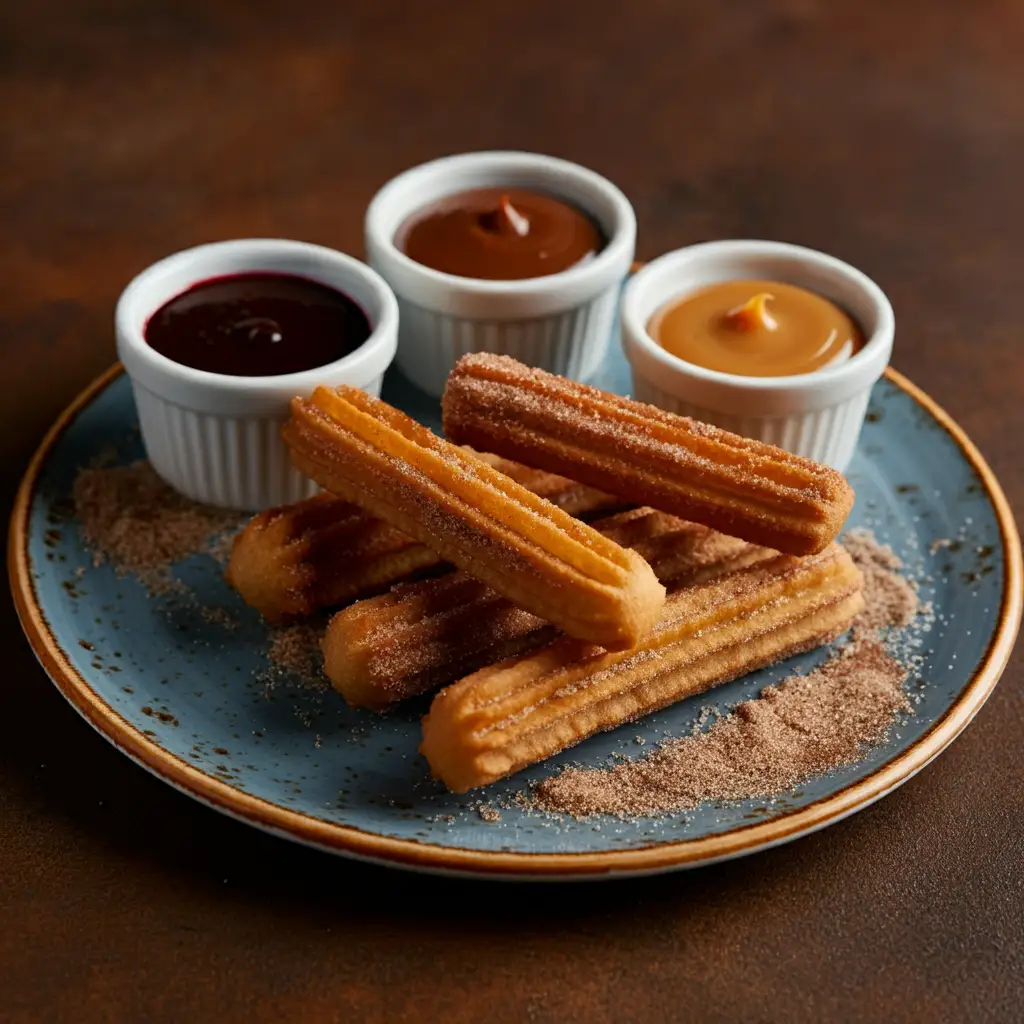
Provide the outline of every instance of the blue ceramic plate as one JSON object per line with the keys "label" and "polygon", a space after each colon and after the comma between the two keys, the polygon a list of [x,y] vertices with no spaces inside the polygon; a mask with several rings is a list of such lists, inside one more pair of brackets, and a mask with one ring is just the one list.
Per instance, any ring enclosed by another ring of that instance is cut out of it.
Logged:
{"label": "blue ceramic plate", "polygon": [[[780,801],[711,805],[656,821],[581,823],[502,809],[500,821],[485,821],[477,810],[482,795],[453,796],[431,781],[417,749],[423,702],[384,719],[348,709],[333,692],[315,693],[287,680],[265,693],[267,630],[223,581],[221,567],[209,557],[194,557],[176,569],[205,606],[223,608],[240,625],[232,630],[173,598],[149,598],[140,583],[93,564],[73,519],[57,524],[77,469],[111,448],[126,462],[142,456],[128,380],[115,368],[86,391],[55,425],[29,468],[12,518],[10,564],[14,594],[28,637],[51,678],[85,718],[129,756],[168,782],[215,808],[277,834],[336,852],[419,869],[511,877],[611,876],[667,870],[751,852],[825,826],[881,797],[936,756],[967,724],[992,690],[1012,647],[1021,614],[1020,544],[1011,514],[994,477],[967,438],[934,403],[894,372],[878,383],[851,476],[858,498],[850,525],[868,525],[904,557],[938,614],[917,688],[920,699],[909,721],[858,763],[813,780]],[[483,798],[494,803],[568,762],[605,765],[613,752],[637,753],[636,735],[650,742],[688,732],[701,705],[724,708],[755,695],[771,679],[822,660],[820,651],[689,700],[622,730],[598,736],[563,755],[484,791]],[[437,405],[393,376],[384,397],[437,428]],[[625,393],[629,374],[620,353],[610,361],[600,386]],[[959,544],[930,551],[939,538],[957,538]]]}

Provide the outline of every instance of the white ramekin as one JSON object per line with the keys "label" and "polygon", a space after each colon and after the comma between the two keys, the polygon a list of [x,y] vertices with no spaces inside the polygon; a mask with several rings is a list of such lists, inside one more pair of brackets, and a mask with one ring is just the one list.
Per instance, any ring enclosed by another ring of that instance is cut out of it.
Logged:
{"label": "white ramekin", "polygon": [[[593,171],[566,161],[537,154],[495,151],[455,155],[419,165],[394,178],[378,192],[368,208],[365,224],[367,258],[396,292],[401,310],[397,365],[410,380],[432,395],[441,396],[450,368],[464,353],[480,351],[511,355],[524,363],[577,379],[590,377],[603,361],[612,334],[619,291],[634,257],[637,219],[628,199],[616,186]],[[448,195],[471,189],[502,186],[536,189],[556,195],[579,207],[599,222],[608,244],[592,261],[546,277],[512,281],[477,280],[439,272],[411,260],[394,243],[396,232],[412,214]]]}
{"label": "white ramekin", "polygon": [[[126,287],[117,304],[115,322],[118,355],[130,377],[147,454],[156,472],[175,489],[200,502],[250,511],[303,499],[319,489],[294,469],[279,433],[293,396],[309,394],[318,385],[349,384],[379,395],[383,374],[393,358],[397,343],[398,311],[394,295],[377,274],[358,260],[327,248],[291,240],[243,239],[207,244],[173,254],[144,270]],[[165,303],[197,283],[210,278],[251,272],[280,272],[304,277],[342,291],[364,309],[373,329],[366,343],[336,362],[300,373],[260,377],[226,375],[189,368],[161,355],[146,343],[144,333],[148,319]]]}
{"label": "white ramekin", "polygon": [[[624,293],[621,312],[623,346],[632,369],[634,396],[639,400],[755,438],[844,470],[852,457],[865,416],[870,390],[888,365],[896,326],[892,307],[882,290],[866,275],[838,259],[807,248],[772,241],[730,240],[696,245],[673,251],[649,263],[632,278]],[[864,332],[865,346],[845,363],[808,374],[772,378],[740,376],[702,368],[668,353],[646,331],[652,315],[667,302],[719,281],[758,278],[791,283],[827,297],[850,313]]]}

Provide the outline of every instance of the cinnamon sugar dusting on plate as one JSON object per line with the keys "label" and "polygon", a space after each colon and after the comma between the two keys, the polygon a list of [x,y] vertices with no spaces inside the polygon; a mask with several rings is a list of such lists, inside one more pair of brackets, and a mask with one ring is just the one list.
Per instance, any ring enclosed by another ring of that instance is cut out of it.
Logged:
{"label": "cinnamon sugar dusting on plate", "polygon": [[795,675],[767,688],[703,730],[705,719],[695,724],[693,735],[671,739],[646,756],[620,761],[611,768],[572,768],[540,782],[526,798],[534,809],[581,818],[599,814],[638,817],[685,811],[707,801],[732,801],[779,796],[807,779],[858,760],[867,749],[883,741],[898,718],[913,711],[905,687],[914,655],[891,652],[890,631],[909,627],[920,609],[916,589],[901,573],[902,563],[889,547],[878,543],[868,530],[856,530],[843,541],[864,576],[865,609],[856,623],[851,639],[836,647],[827,662],[805,675]]}
{"label": "cinnamon sugar dusting on plate", "polygon": [[856,627],[865,630],[875,630],[888,627],[901,628],[910,625],[918,611],[919,600],[915,587],[901,572],[904,564],[888,545],[880,544],[868,530],[856,529],[848,532],[843,538],[843,545],[864,576],[865,611],[857,618]]}
{"label": "cinnamon sugar dusting on plate", "polygon": [[182,584],[172,576],[172,564],[197,553],[216,554],[226,532],[239,528],[246,518],[241,514],[198,504],[175,491],[162,480],[147,461],[139,460],[129,465],[89,467],[80,470],[73,484],[72,498],[83,537],[92,550],[95,566],[108,561],[118,573],[135,575],[153,595],[182,590]]}
{"label": "cinnamon sugar dusting on plate", "polygon": [[908,673],[875,640],[862,639],[836,654],[823,665],[804,676],[795,676],[762,691],[760,697],[743,703],[707,731],[667,742],[648,757],[620,763],[611,769],[570,769],[539,784],[532,797],[535,808],[583,817],[599,813],[634,816],[670,813],[690,809],[706,801],[768,797],[786,791],[805,779],[856,759],[866,747],[884,739],[897,713],[910,711],[902,686]]}
{"label": "cinnamon sugar dusting on plate", "polygon": [[496,823],[501,821],[501,813],[496,808],[489,804],[484,802],[480,802],[475,805],[478,814],[481,819],[489,823]]}
{"label": "cinnamon sugar dusting on plate", "polygon": [[324,624],[318,619],[270,630],[270,641],[267,652],[268,669],[260,676],[268,693],[276,684],[287,678],[313,690],[326,690],[330,688],[329,683],[323,673],[320,640],[324,631]]}

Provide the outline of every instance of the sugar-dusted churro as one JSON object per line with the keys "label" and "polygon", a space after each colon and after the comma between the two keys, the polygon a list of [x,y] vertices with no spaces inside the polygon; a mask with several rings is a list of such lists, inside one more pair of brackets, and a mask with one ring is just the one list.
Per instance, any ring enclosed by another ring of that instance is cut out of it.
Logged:
{"label": "sugar-dusted churro", "polygon": [[[235,540],[227,570],[227,580],[268,622],[282,622],[377,593],[408,576],[433,570],[445,563],[430,548],[353,504],[327,493],[303,501],[263,511],[252,518]],[[621,500],[565,478],[490,455],[473,453],[523,486],[577,517],[622,504]]]}
{"label": "sugar-dusted churro", "polygon": [[[381,711],[400,701],[453,681],[484,666],[538,647],[558,636],[556,628],[505,599],[484,584],[462,573],[453,573],[423,581],[399,585],[388,594],[355,603],[333,616],[322,642],[325,673],[350,705]],[[774,552],[644,507],[603,518],[591,524],[603,535],[643,555],[663,584],[675,587],[693,584],[775,556]]]}
{"label": "sugar-dusted churro", "polygon": [[351,503],[326,493],[291,505],[270,509],[255,515],[235,540],[225,576],[246,602],[270,622],[280,623],[384,589],[396,580],[439,564],[439,558],[423,545]]}
{"label": "sugar-dusted churro", "polygon": [[822,553],[805,558],[782,555],[701,584],[679,590],[670,597],[659,624],[635,649],[613,654],[567,636],[535,651],[481,670],[440,691],[424,719],[421,749],[433,772],[455,793],[486,785],[587,738],[803,650],[813,648],[843,633],[863,607],[860,574],[843,548],[833,544]]}
{"label": "sugar-dusted churro", "polygon": [[398,410],[357,389],[343,386],[334,391],[320,386],[310,399],[295,398],[283,434],[297,468],[335,495],[354,502],[434,550],[441,557],[485,583],[521,607],[559,626],[568,633],[615,650],[630,647],[656,622],[664,603],[664,589],[645,561],[475,457],[440,438]]}
{"label": "sugar-dusted churro", "polygon": [[490,663],[530,649],[561,635],[557,628],[498,595],[492,588],[461,571],[415,583],[400,584],[387,594],[360,601],[337,613],[331,620],[321,643],[325,674],[350,705],[383,712],[399,702],[449,683]]}
{"label": "sugar-dusted churro", "polygon": [[761,442],[528,367],[508,357],[478,352],[461,358],[450,375],[443,400],[444,430],[454,442],[470,444],[577,480],[747,540],[795,555],[821,551],[839,532],[853,503],[853,490],[838,471]]}

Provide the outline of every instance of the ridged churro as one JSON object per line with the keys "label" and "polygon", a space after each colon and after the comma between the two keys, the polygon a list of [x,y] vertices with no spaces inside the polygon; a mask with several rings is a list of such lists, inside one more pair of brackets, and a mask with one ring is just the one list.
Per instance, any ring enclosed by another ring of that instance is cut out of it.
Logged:
{"label": "ridged churro", "polygon": [[291,417],[282,430],[296,467],[332,493],[356,503],[437,552],[442,557],[531,612],[555,624],[569,634],[618,650],[633,646],[656,622],[664,604],[664,589],[646,562],[636,553],[623,548],[478,459],[437,436],[401,412],[358,389],[343,386],[334,391],[320,386],[310,399],[293,399]]}
{"label": "ridged churro", "polygon": [[456,793],[491,783],[595,734],[839,636],[863,608],[861,575],[844,549],[832,544],[822,553],[802,559],[784,555],[673,593],[657,626],[636,648],[614,654],[565,636],[541,649],[485,668],[440,691],[424,719],[421,749],[433,773]]}
{"label": "ridged churro", "polygon": [[444,429],[448,438],[575,479],[748,541],[793,554],[809,554],[822,550],[839,532],[853,504],[853,490],[838,471],[770,445],[526,366],[508,357],[478,352],[462,357],[451,372],[443,400]]}
{"label": "ridged churro", "polygon": [[[269,622],[279,623],[380,592],[400,580],[444,566],[443,560],[428,547],[346,500],[322,493],[305,501],[266,510],[253,517],[235,540],[226,574],[229,583]],[[581,516],[622,504],[621,500],[562,477],[486,454],[471,453],[573,516]]]}
{"label": "ridged churro", "polygon": [[[352,605],[333,616],[322,642],[325,673],[350,705],[381,711],[400,701],[453,681],[484,666],[539,647],[559,635],[555,627],[505,599],[484,584],[462,573],[451,574],[395,587],[390,593]],[[647,560],[662,583],[675,587],[691,585],[772,557],[777,553],[643,507],[593,521],[594,528],[617,543],[633,549]]]}

